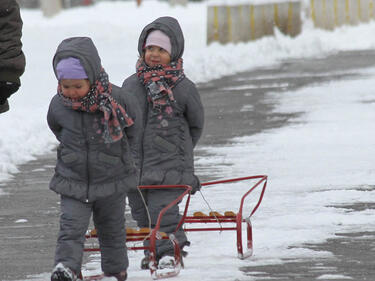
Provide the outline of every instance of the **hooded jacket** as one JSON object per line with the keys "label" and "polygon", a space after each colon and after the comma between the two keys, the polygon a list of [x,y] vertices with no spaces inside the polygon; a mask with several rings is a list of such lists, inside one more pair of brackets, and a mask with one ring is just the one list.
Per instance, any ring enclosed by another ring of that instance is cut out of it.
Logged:
{"label": "hooded jacket", "polygon": [[[156,184],[184,184],[191,185],[195,191],[201,187],[198,179],[194,173],[194,168],[193,149],[197,143],[202,133],[204,121],[204,113],[199,94],[194,83],[186,77],[180,81],[172,90],[176,101],[173,105],[172,117],[164,112],[155,112],[152,107],[152,104],[148,102],[146,89],[138,79],[137,75],[135,74],[125,80],[123,84],[124,91],[136,97],[141,108],[142,113],[138,121],[143,125],[139,134],[140,143],[137,152],[136,160],[141,176],[141,185]],[[150,31],[157,29],[162,31],[169,36],[172,46],[171,57],[171,61],[176,61],[182,57],[184,49],[184,37],[180,26],[177,20],[171,17],[161,17],[146,26],[141,33],[138,42],[138,51],[140,56],[143,56],[145,41]]]}
{"label": "hooded jacket", "polygon": [[20,81],[19,77],[23,74],[25,67],[25,57],[22,51],[22,44],[21,40],[23,23],[20,14],[20,10],[19,6],[15,0],[1,0],[0,3],[0,70],[0,81],[14,82],[20,85]]}
{"label": "hooded jacket", "polygon": [[[57,162],[54,175],[50,183],[50,189],[60,194],[78,199],[84,202],[92,202],[98,199],[117,193],[124,193],[132,188],[136,188],[138,178],[129,143],[136,143],[134,132],[137,131],[133,108],[137,104],[132,104],[130,99],[123,95],[120,88],[113,84],[112,91],[112,96],[119,104],[123,106],[129,115],[135,122],[131,127],[125,128],[123,138],[119,141],[109,144],[104,143],[101,135],[97,134],[93,125],[95,121],[103,117],[103,113],[99,111],[91,113],[75,110],[64,105],[60,97],[56,95],[52,98],[47,117],[48,125],[60,143],[57,149]],[[53,60],[53,67],[56,75],[56,65],[62,58],[73,57],[78,58],[85,70],[91,84],[96,81],[101,70],[101,61],[96,48],[90,38],[84,37],[75,37],[64,40],[58,47]]]}

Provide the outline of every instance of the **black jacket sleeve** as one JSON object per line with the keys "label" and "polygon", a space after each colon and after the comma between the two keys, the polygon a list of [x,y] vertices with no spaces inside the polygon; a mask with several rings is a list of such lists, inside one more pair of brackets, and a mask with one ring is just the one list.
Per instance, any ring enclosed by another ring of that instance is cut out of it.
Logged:
{"label": "black jacket sleeve", "polygon": [[22,48],[21,35],[22,37],[22,27],[23,23],[20,14],[20,10],[19,6],[15,0],[1,0],[0,3],[0,81],[10,82],[20,84],[20,80],[19,78],[23,73],[25,69],[25,57]]}

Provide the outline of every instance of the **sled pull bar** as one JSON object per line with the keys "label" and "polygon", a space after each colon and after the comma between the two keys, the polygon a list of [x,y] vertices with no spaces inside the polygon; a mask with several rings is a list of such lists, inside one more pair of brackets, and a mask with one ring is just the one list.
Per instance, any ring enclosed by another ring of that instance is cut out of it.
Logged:
{"label": "sled pull bar", "polygon": [[257,176],[255,177],[249,177],[252,178],[261,178],[249,191],[244,194],[241,200],[240,211],[238,212],[242,213],[242,212],[244,201],[248,194],[249,194],[257,187],[263,182],[264,182],[262,190],[258,201],[256,205],[252,211],[249,217],[250,217],[253,215],[260,205],[262,201],[265,191],[267,183],[267,176]]}
{"label": "sled pull bar", "polygon": [[223,180],[214,181],[202,183],[201,185],[204,186],[212,185],[216,184],[232,182],[240,181],[254,179],[263,179],[262,181],[267,179],[267,176],[265,175],[259,175],[255,176],[252,176],[236,178]]}
{"label": "sled pull bar", "polygon": [[267,181],[267,176],[265,175],[255,175],[257,176],[252,176],[229,179],[207,182],[200,184],[203,186],[213,185],[217,184],[233,182],[248,180],[256,179],[260,179],[254,186],[243,195],[240,206],[239,213],[242,214],[243,206],[245,198],[257,187],[263,182],[264,182],[264,184],[258,201],[256,205],[250,214],[249,218],[253,215],[260,205],[262,201],[266,187]]}

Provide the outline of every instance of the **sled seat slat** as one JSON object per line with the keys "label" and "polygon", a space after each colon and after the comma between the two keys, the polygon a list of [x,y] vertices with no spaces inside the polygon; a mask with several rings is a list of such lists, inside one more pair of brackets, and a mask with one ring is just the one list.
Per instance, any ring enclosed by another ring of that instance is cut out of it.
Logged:
{"label": "sled seat slat", "polygon": [[227,217],[236,217],[236,213],[235,213],[232,211],[227,211],[223,214]]}
{"label": "sled seat slat", "polygon": [[232,211],[226,211],[225,210],[224,215],[220,213],[215,211],[211,211],[208,215],[200,211],[196,211],[198,212],[194,212],[193,215],[195,217],[227,217],[236,217],[236,213],[235,213]]}
{"label": "sled seat slat", "polygon": [[[136,238],[143,239],[148,237],[151,233],[152,229],[148,228],[126,228],[126,232],[127,240],[131,240]],[[97,236],[97,231],[94,227],[94,229],[90,230],[86,236],[86,238],[96,238]],[[167,233],[163,232],[158,232],[159,237],[162,238],[168,238],[168,237]]]}
{"label": "sled seat slat", "polygon": [[215,221],[220,221],[224,220],[225,221],[229,219],[235,219],[237,214],[232,211],[226,211],[225,210],[224,215],[220,213],[215,211],[211,211],[208,215],[200,211],[198,211],[193,213],[193,216],[187,216],[186,218],[189,222],[189,218],[190,219],[198,221],[201,219],[203,220],[212,219],[217,220]]}
{"label": "sled seat slat", "polygon": [[208,215],[202,212],[198,211],[196,212],[194,212],[193,215],[195,217],[208,217]]}

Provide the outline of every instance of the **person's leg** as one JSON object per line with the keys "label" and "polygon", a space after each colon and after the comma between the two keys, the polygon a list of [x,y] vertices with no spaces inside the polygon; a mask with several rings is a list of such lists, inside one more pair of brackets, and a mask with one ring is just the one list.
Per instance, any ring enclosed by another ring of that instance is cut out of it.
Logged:
{"label": "person's leg", "polygon": [[90,220],[92,205],[78,201],[78,200],[64,196],[61,196],[61,203],[60,228],[58,236],[55,257],[55,265],[61,263],[73,271],[77,275],[80,273],[84,246],[85,236]]}
{"label": "person's leg", "polygon": [[[152,223],[152,227],[155,227],[160,211],[179,196],[183,192],[180,190],[150,190],[148,196],[148,206]],[[183,230],[182,226],[175,232],[177,226],[181,219],[181,216],[179,212],[179,205],[174,205],[164,214],[161,220],[160,229],[161,232],[165,232],[169,234],[173,233],[178,241],[180,248],[182,248],[186,245],[189,245],[186,234]],[[157,260],[163,256],[168,255],[173,255],[174,251],[172,243],[168,240],[157,240],[156,248]]]}
{"label": "person's leg", "polygon": [[132,190],[127,193],[129,204],[131,210],[132,218],[137,222],[137,226],[140,227],[149,227],[149,221],[147,213],[145,206],[145,202],[147,202],[147,191],[142,191],[142,196],[139,190]]}
{"label": "person's leg", "polygon": [[94,203],[93,214],[94,223],[98,233],[101,252],[101,263],[103,272],[108,276],[116,276],[122,273],[122,277],[126,278],[125,274],[129,264],[128,260],[126,244],[125,215],[125,194],[122,195],[117,194],[98,200]]}

